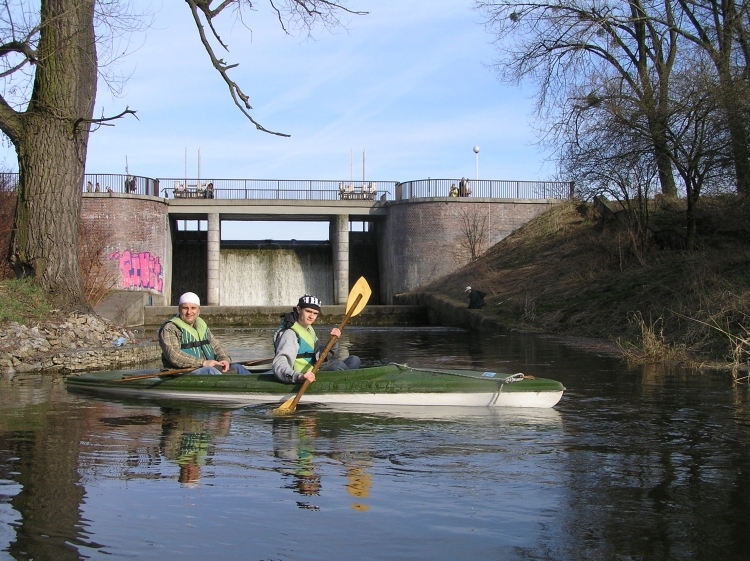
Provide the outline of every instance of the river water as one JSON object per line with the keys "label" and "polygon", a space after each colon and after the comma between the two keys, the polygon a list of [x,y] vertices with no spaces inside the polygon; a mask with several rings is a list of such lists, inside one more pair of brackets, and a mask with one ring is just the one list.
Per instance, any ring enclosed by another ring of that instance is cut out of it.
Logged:
{"label": "river water", "polygon": [[[747,560],[750,556],[750,404],[747,386],[734,386],[728,373],[698,374],[680,370],[630,369],[617,360],[561,347],[548,339],[521,335],[489,335],[455,329],[346,329],[342,342],[368,364],[392,361],[419,365],[529,373],[562,381],[568,390],[554,410],[449,411],[409,408],[382,414],[344,412],[303,405],[293,417],[274,417],[267,406],[232,409],[174,403],[107,399],[69,393],[59,377],[24,376],[0,381],[0,559],[69,560],[93,559],[202,560],[588,560]],[[271,356],[270,330],[217,330],[236,360]]]}

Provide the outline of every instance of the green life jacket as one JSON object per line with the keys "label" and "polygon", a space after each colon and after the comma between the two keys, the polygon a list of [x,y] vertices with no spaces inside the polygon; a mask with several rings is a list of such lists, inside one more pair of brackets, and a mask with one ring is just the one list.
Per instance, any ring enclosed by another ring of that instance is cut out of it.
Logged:
{"label": "green life jacket", "polygon": [[207,360],[215,360],[215,354],[213,349],[208,340],[208,328],[206,322],[199,317],[195,321],[194,326],[191,326],[182,320],[177,316],[168,320],[181,329],[181,350],[197,358]]}
{"label": "green life jacket", "polygon": [[296,322],[289,326],[282,320],[282,324],[274,331],[274,346],[276,349],[278,338],[283,330],[290,329],[296,333],[299,346],[299,349],[292,367],[297,372],[304,373],[312,370],[315,363],[315,349],[316,335],[312,327],[306,329]]}

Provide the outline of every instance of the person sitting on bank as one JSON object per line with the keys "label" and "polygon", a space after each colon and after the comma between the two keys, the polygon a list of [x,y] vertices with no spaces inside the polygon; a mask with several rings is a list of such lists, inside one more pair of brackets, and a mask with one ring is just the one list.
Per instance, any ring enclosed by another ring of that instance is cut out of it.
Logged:
{"label": "person sitting on bank", "polygon": [[486,295],[485,293],[477,289],[473,289],[471,286],[467,286],[464,293],[468,293],[469,301],[468,309],[477,309],[482,308],[485,304],[484,298]]}
{"label": "person sitting on bank", "polygon": [[[312,370],[325,345],[320,344],[312,326],[321,311],[320,299],[306,294],[300,298],[297,305],[292,311],[281,316],[281,323],[274,333],[274,341],[275,355],[272,366],[275,376],[284,383],[302,383],[306,380],[315,382],[315,376]],[[352,370],[360,367],[360,359],[352,354],[342,361],[338,359],[338,342],[332,347],[319,371]],[[330,332],[331,336],[340,337],[341,331],[335,326]]]}
{"label": "person sitting on bank", "polygon": [[159,340],[162,351],[162,361],[165,367],[170,369],[195,368],[190,374],[219,375],[232,370],[239,374],[250,374],[241,363],[233,363],[223,347],[211,332],[204,320],[200,318],[200,299],[195,293],[187,292],[179,298],[178,313],[163,324],[159,331]]}

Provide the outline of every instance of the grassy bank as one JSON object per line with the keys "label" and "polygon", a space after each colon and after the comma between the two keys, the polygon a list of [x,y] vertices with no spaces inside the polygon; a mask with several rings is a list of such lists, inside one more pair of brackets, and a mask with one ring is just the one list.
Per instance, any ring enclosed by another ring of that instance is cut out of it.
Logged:
{"label": "grassy bank", "polygon": [[41,289],[28,280],[0,280],[0,322],[13,321],[24,325],[30,322],[50,319],[50,314],[52,307]]}
{"label": "grassy bank", "polygon": [[[508,326],[554,334],[604,338],[617,341],[630,360],[639,362],[678,361],[697,363],[710,361],[742,366],[750,361],[750,224],[747,220],[750,202],[736,197],[702,199],[696,248],[690,251],[654,243],[652,238],[638,236],[632,224],[622,220],[606,220],[588,203],[568,201],[534,220],[488,250],[482,257],[456,272],[421,288],[442,293],[459,302],[467,302],[463,287],[470,285],[487,293],[486,306],[482,311]],[[679,202],[650,209],[648,220],[652,230],[680,233],[685,214]]]}

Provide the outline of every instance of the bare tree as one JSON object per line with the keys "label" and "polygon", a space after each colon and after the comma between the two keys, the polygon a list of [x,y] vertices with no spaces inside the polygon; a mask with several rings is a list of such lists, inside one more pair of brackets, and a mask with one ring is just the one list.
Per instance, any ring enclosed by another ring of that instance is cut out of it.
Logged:
{"label": "bare tree", "polygon": [[[10,139],[17,153],[19,174],[18,197],[8,258],[17,277],[31,277],[43,287],[56,305],[63,308],[86,307],[78,260],[78,223],[88,140],[91,129],[136,112],[126,107],[118,115],[93,117],[98,72],[103,72],[99,54],[107,49],[107,35],[131,21],[125,0],[57,0],[5,0],[0,7],[0,74],[4,87],[0,92],[0,130]],[[270,132],[252,117],[249,96],[229,77],[229,71],[237,65],[225,62],[215,54],[217,48],[227,49],[217,30],[216,21],[223,14],[243,18],[255,7],[249,0],[186,0],[193,15],[199,35],[211,62],[227,85],[234,102],[259,130]],[[345,6],[345,0],[268,0],[284,30],[308,30],[317,25],[340,25],[338,14],[358,14]],[[30,88],[22,88],[25,79]]]}
{"label": "bare tree", "polygon": [[621,125],[618,120],[606,111],[584,112],[567,127],[565,148],[559,152],[559,165],[562,172],[575,181],[578,196],[585,199],[593,199],[601,196],[618,202],[620,209],[616,215],[631,234],[630,238],[634,244],[633,253],[639,256],[645,246],[649,224],[648,199],[658,190],[657,167],[650,145],[636,130]]}
{"label": "bare tree", "polygon": [[477,260],[483,252],[487,230],[487,216],[476,212],[477,205],[466,205],[461,207],[458,211],[460,222],[460,233],[458,239],[458,245],[464,255],[468,255],[471,261]]}
{"label": "bare tree", "polygon": [[[687,245],[693,248],[696,234],[696,210],[700,196],[704,189],[721,190],[722,186],[732,182],[731,163],[736,161],[732,131],[725,124],[725,110],[721,99],[723,95],[717,92],[717,85],[709,68],[695,60],[692,66],[686,69],[677,76],[673,90],[673,111],[669,131],[674,166],[681,178],[685,189],[687,202],[686,219]],[[737,174],[736,164],[733,171]]]}
{"label": "bare tree", "polygon": [[[726,181],[727,173],[716,173],[728,160],[733,168],[736,188],[741,193],[750,193],[750,2],[744,0],[632,0],[615,1],[563,0],[557,3],[543,0],[476,0],[477,7],[486,17],[486,24],[496,37],[501,57],[497,66],[506,80],[535,79],[539,87],[539,111],[558,125],[567,122],[572,106],[608,107],[607,123],[621,129],[630,127],[650,143],[663,194],[673,197],[677,194],[674,170],[678,172],[693,205],[701,191],[694,188],[704,172],[696,173],[699,167]],[[689,111],[689,103],[697,101],[697,89],[688,94],[683,79],[678,92],[673,84],[677,76],[695,76],[696,67],[701,69],[700,109]],[[542,125],[546,140],[554,146],[560,144],[559,128]],[[708,129],[720,143],[709,141]],[[620,116],[618,108],[626,109]]]}
{"label": "bare tree", "polygon": [[80,220],[79,225],[79,246],[78,259],[82,277],[82,283],[83,295],[88,305],[95,308],[108,294],[117,289],[121,278],[120,271],[113,267],[111,262],[107,257],[109,248],[113,246],[113,236],[106,234],[91,221]]}
{"label": "bare tree", "polygon": [[738,191],[742,193],[750,193],[750,136],[748,132],[750,105],[750,88],[748,82],[750,78],[750,42],[748,38],[750,12],[748,0],[676,0],[685,17],[668,22],[676,32],[705,52],[714,66],[717,80],[716,97],[724,114],[724,125],[728,131]]}
{"label": "bare tree", "polygon": [[[662,193],[670,197],[677,195],[666,131],[669,117],[669,84],[677,53],[677,33],[668,26],[657,23],[662,19],[669,22],[674,18],[669,2],[647,4],[639,0],[616,2],[591,2],[587,0],[564,0],[560,2],[541,0],[477,0],[476,6],[486,18],[486,25],[495,37],[501,57],[496,66],[502,78],[509,81],[534,80],[539,87],[538,108],[541,114],[555,121],[568,112],[570,104],[579,102],[584,89],[589,89],[583,95],[591,106],[606,101],[613,102],[613,107],[626,106],[636,108],[648,137],[653,158],[657,165]],[[653,10],[660,18],[654,21],[649,15]],[[620,123],[626,126],[630,123],[624,115]]]}

